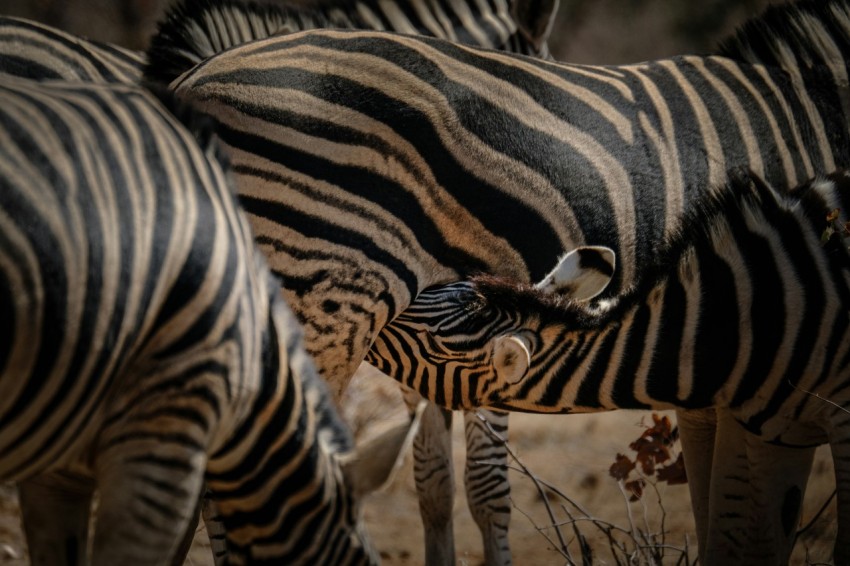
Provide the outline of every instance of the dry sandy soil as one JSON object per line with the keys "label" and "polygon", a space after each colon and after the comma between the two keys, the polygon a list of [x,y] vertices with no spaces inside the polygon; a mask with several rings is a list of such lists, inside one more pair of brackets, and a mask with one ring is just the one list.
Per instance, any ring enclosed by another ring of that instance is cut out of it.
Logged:
{"label": "dry sandy soil", "polygon": [[[608,475],[608,469],[618,452],[633,455],[628,446],[652,420],[650,413],[622,411],[608,414],[559,416],[519,415],[511,416],[510,445],[522,463],[536,475],[570,497],[596,518],[629,529],[629,507],[616,481]],[[424,558],[421,525],[413,482],[411,458],[408,454],[391,483],[366,501],[365,516],[375,546],[380,550],[384,565],[422,565]],[[556,541],[553,529],[544,527],[551,525],[541,495],[529,478],[519,472],[511,471],[513,509],[510,537],[516,565],[566,564],[567,561],[545,535]],[[668,549],[662,563],[677,564],[683,548],[689,547],[691,563],[696,558],[695,537],[686,485],[658,485],[658,496],[648,489],[642,501],[629,506],[635,529],[660,534],[662,517]],[[386,377],[356,380],[345,410],[360,436],[369,434],[387,418],[403,418],[405,412],[394,384]],[[454,435],[454,465],[458,486],[454,515],[457,559],[459,566],[475,566],[483,563],[480,539],[466,505],[462,485],[464,450],[462,419],[456,417]],[[17,565],[27,564],[13,488],[0,486],[0,564]],[[793,564],[823,563],[828,556],[835,529],[834,502],[796,546]],[[818,453],[805,504],[803,522],[807,524],[834,489],[829,452],[822,448]],[[593,564],[614,564],[606,538],[588,521],[577,523],[593,548]],[[187,565],[211,564],[204,543],[205,533],[199,532]],[[563,528],[563,535],[575,560],[581,556],[571,528]],[[551,505],[561,521],[566,518],[559,508],[567,502],[550,492]]]}

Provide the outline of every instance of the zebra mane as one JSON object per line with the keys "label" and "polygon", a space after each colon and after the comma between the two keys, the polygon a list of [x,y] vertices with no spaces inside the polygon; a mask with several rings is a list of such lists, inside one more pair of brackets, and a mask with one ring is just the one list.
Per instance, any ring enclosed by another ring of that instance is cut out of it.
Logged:
{"label": "zebra mane", "polygon": [[746,62],[778,67],[791,71],[798,69],[812,70],[839,67],[843,70],[850,58],[850,0],[803,0],[798,2],[771,6],[759,17],[749,20],[733,35],[719,44],[719,55]]}
{"label": "zebra mane", "polygon": [[253,40],[266,38],[279,33],[289,33],[307,28],[330,27],[330,22],[326,15],[316,9],[293,9],[277,5],[235,0],[182,0],[170,8],[159,23],[148,50],[148,64],[145,70],[145,80],[168,85],[181,74],[206,59],[227,49]]}
{"label": "zebra mane", "polygon": [[575,302],[565,295],[543,291],[530,284],[503,277],[486,274],[472,276],[469,281],[474,298],[464,305],[470,313],[492,309],[513,313],[519,313],[524,317],[534,317],[545,323],[552,321],[568,324],[573,329],[589,328],[598,320],[598,316],[602,311],[584,302]]}
{"label": "zebra mane", "polygon": [[[785,192],[775,190],[757,175],[745,170],[730,170],[726,185],[700,199],[685,216],[679,228],[662,243],[653,263],[644,267],[638,282],[616,300],[603,306],[572,301],[569,297],[544,292],[529,284],[490,275],[478,275],[469,280],[473,297],[460,297],[471,316],[480,311],[484,317],[493,310],[518,314],[525,318],[536,318],[544,324],[551,322],[565,325],[574,330],[597,328],[609,320],[617,320],[662,281],[670,277],[671,269],[693,248],[713,247],[718,231],[726,229],[726,225],[744,226],[748,215],[759,214],[769,221],[781,225],[782,216],[806,219],[800,224],[807,224],[818,236],[828,225],[827,216],[832,207],[825,198],[830,194],[850,206],[850,171],[840,171],[818,178]],[[823,244],[824,253],[840,268],[850,268],[850,254],[843,235],[837,232]]]}

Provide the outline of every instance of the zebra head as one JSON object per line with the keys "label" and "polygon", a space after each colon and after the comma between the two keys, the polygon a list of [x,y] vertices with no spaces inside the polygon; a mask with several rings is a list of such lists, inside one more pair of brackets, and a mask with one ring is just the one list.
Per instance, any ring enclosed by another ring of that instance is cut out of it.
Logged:
{"label": "zebra head", "polygon": [[[581,327],[584,316],[594,309],[584,303],[604,290],[614,274],[615,253],[609,248],[591,246],[579,248],[562,257],[555,268],[535,286],[484,275],[469,280],[432,288],[421,293],[413,303],[381,333],[371,349],[367,361],[439,404],[454,408],[468,408],[498,404],[506,389],[521,385],[530,368],[542,363],[547,344],[558,341],[557,333],[570,328],[570,316]],[[557,313],[557,325],[550,324],[550,312]]]}

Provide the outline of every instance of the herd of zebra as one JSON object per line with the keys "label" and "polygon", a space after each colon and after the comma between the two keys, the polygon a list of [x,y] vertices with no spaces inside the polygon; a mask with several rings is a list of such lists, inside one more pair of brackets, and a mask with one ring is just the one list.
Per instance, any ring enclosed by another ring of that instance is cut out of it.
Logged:
{"label": "herd of zebra", "polygon": [[[850,563],[850,439],[847,435],[850,281],[847,235],[850,143],[850,0],[804,0],[768,9],[706,56],[685,56],[620,66],[572,65],[551,61],[546,44],[557,2],[485,0],[352,0],[305,10],[222,0],[183,0],[166,15],[145,54],[85,40],[25,19],[0,17],[0,479],[17,482],[32,564],[176,563],[183,558],[201,508],[218,563],[353,564],[378,561],[359,522],[358,502],[385,479],[415,430],[414,465],[430,564],[454,564],[451,522],[453,479],[445,448],[452,409],[483,407],[496,430],[507,431],[507,411],[582,412],[627,408],[677,408],[702,563],[779,564],[788,562],[815,445],[830,443],[839,498],[835,564]],[[507,454],[467,412],[467,497],[490,565],[509,564]],[[434,403],[412,404],[411,421],[355,448],[334,403],[364,359]]]}

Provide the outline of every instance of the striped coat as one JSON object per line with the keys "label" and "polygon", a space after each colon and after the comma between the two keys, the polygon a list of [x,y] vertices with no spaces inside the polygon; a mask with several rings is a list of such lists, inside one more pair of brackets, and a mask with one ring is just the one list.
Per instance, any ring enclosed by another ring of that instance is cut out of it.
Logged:
{"label": "striped coat", "polygon": [[376,561],[357,522],[358,465],[344,464],[352,453],[351,440],[302,346],[300,331],[254,243],[205,125],[185,119],[202,144],[147,91],[133,86],[32,81],[6,77],[0,87],[0,400],[0,479],[21,482],[22,499],[53,505],[27,518],[34,563],[87,562],[86,528],[93,488],[99,493],[90,561],[95,564],[168,562],[194,510],[205,478],[226,528],[232,563],[360,564]]}

